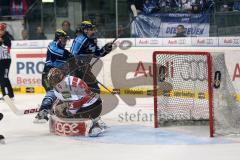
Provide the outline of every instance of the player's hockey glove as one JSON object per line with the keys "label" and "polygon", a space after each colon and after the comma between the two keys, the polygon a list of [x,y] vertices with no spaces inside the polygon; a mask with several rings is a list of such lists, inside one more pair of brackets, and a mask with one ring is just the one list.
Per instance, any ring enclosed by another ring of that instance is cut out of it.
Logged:
{"label": "player's hockey glove", "polygon": [[65,49],[64,51],[63,58],[66,59],[74,57],[73,56],[71,53],[70,51],[69,53],[69,51]]}
{"label": "player's hockey glove", "polygon": [[103,48],[104,52],[102,56],[104,56],[111,52],[112,51],[112,47],[113,43],[112,42],[105,44],[105,46]]}

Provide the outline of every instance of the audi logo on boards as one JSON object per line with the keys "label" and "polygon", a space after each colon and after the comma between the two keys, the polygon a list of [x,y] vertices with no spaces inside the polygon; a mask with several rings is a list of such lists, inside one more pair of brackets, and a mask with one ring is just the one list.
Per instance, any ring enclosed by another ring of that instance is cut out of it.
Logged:
{"label": "audi logo on boards", "polygon": [[207,66],[206,61],[202,60],[184,60],[181,64],[181,66],[180,75],[183,80],[187,81],[192,80],[190,81],[195,81],[200,80],[198,81],[203,81],[207,80]]}

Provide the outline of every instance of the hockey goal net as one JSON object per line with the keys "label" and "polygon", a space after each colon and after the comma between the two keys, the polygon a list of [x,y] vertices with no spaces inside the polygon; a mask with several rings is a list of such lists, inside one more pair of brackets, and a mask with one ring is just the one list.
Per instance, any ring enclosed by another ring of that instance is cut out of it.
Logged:
{"label": "hockey goal net", "polygon": [[153,69],[154,99],[154,107],[155,127],[174,125],[209,125],[211,138],[212,136],[220,134],[222,135],[235,133],[240,134],[240,114],[239,103],[236,99],[236,93],[231,81],[230,77],[228,74],[224,59],[224,54],[220,54],[212,57],[210,53],[202,52],[165,52],[158,51],[153,53]]}

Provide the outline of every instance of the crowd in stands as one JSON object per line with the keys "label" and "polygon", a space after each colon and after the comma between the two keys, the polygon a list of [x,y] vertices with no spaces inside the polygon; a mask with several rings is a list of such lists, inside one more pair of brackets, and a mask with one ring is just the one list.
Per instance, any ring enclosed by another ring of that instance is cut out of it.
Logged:
{"label": "crowd in stands", "polygon": [[[28,29],[23,29],[21,33],[22,37],[22,40],[46,40],[47,38],[47,37],[44,32],[44,28],[40,26],[37,26],[35,30],[35,33],[31,35],[30,36],[27,30]],[[71,29],[71,25],[69,21],[65,20],[62,23],[62,30],[64,30],[67,34],[68,37],[72,39],[74,39],[76,35],[75,33],[76,32]]]}
{"label": "crowd in stands", "polygon": [[45,36],[45,35],[43,27],[39,26],[37,26],[35,30],[35,33],[29,36],[29,39],[32,40],[44,40],[48,38]]}
{"label": "crowd in stands", "polygon": [[[240,11],[240,0],[230,0],[232,1],[224,0],[128,0],[129,5],[131,9],[133,16],[135,17],[140,14],[144,14],[147,15],[155,13],[212,13],[215,11],[223,12],[232,11]],[[23,17],[27,14],[29,9],[37,0],[0,0],[0,18],[6,16]],[[42,40],[47,39],[47,36],[45,35],[43,26],[39,25],[31,28],[31,34],[29,32],[30,30],[25,24],[21,33],[21,40]],[[62,28],[68,35],[71,39],[75,38],[75,31],[71,29],[71,25],[69,21],[65,20],[62,23]],[[123,25],[119,25],[118,32],[118,37],[127,37],[130,35],[126,31]],[[33,29],[35,33],[32,33]],[[104,37],[106,36],[101,36]]]}
{"label": "crowd in stands", "polygon": [[29,7],[37,0],[1,0],[0,3],[0,16],[13,16],[22,17],[27,14]]}
{"label": "crowd in stands", "polygon": [[[37,26],[35,29],[35,33],[30,35],[29,34],[28,30],[24,28],[21,32],[21,40],[44,40],[48,39],[44,32],[44,28],[40,26]],[[76,35],[74,31],[70,28],[71,25],[69,21],[65,20],[62,23],[62,30],[64,30],[67,34],[68,37],[72,39],[74,39]],[[10,35],[12,38],[13,41],[14,37],[7,31],[5,32]],[[8,30],[8,26],[6,23],[7,28]]]}
{"label": "crowd in stands", "polygon": [[220,11],[240,11],[240,1],[233,1],[213,0],[129,0],[129,4],[134,16],[137,16],[137,14],[143,14],[162,13],[211,13],[217,8],[219,12]]}

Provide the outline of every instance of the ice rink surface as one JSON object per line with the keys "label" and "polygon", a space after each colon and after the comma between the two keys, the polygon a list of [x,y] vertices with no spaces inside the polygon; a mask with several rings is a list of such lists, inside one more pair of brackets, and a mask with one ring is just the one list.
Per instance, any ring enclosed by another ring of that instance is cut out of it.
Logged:
{"label": "ice rink surface", "polygon": [[[95,138],[85,137],[62,137],[50,134],[48,124],[34,124],[33,121],[35,114],[30,115],[18,116],[13,113],[4,102],[0,102],[0,112],[4,113],[4,118],[0,123],[0,133],[6,137],[6,144],[0,144],[0,159],[3,160],[93,160],[91,159],[100,160],[143,160],[147,159],[152,160],[159,159],[166,160],[173,159],[178,160],[182,159],[187,160],[204,160],[208,159],[221,160],[239,160],[240,154],[240,137],[220,137],[210,138],[208,127],[206,126],[169,127],[159,128],[157,129],[153,128],[152,114],[153,110],[153,102],[152,98],[145,98],[137,101],[137,106],[128,106],[122,101],[120,101],[118,107],[113,111],[102,117],[109,127],[106,131],[103,136]],[[39,105],[44,95],[16,95],[14,102],[19,108],[31,108]]]}

